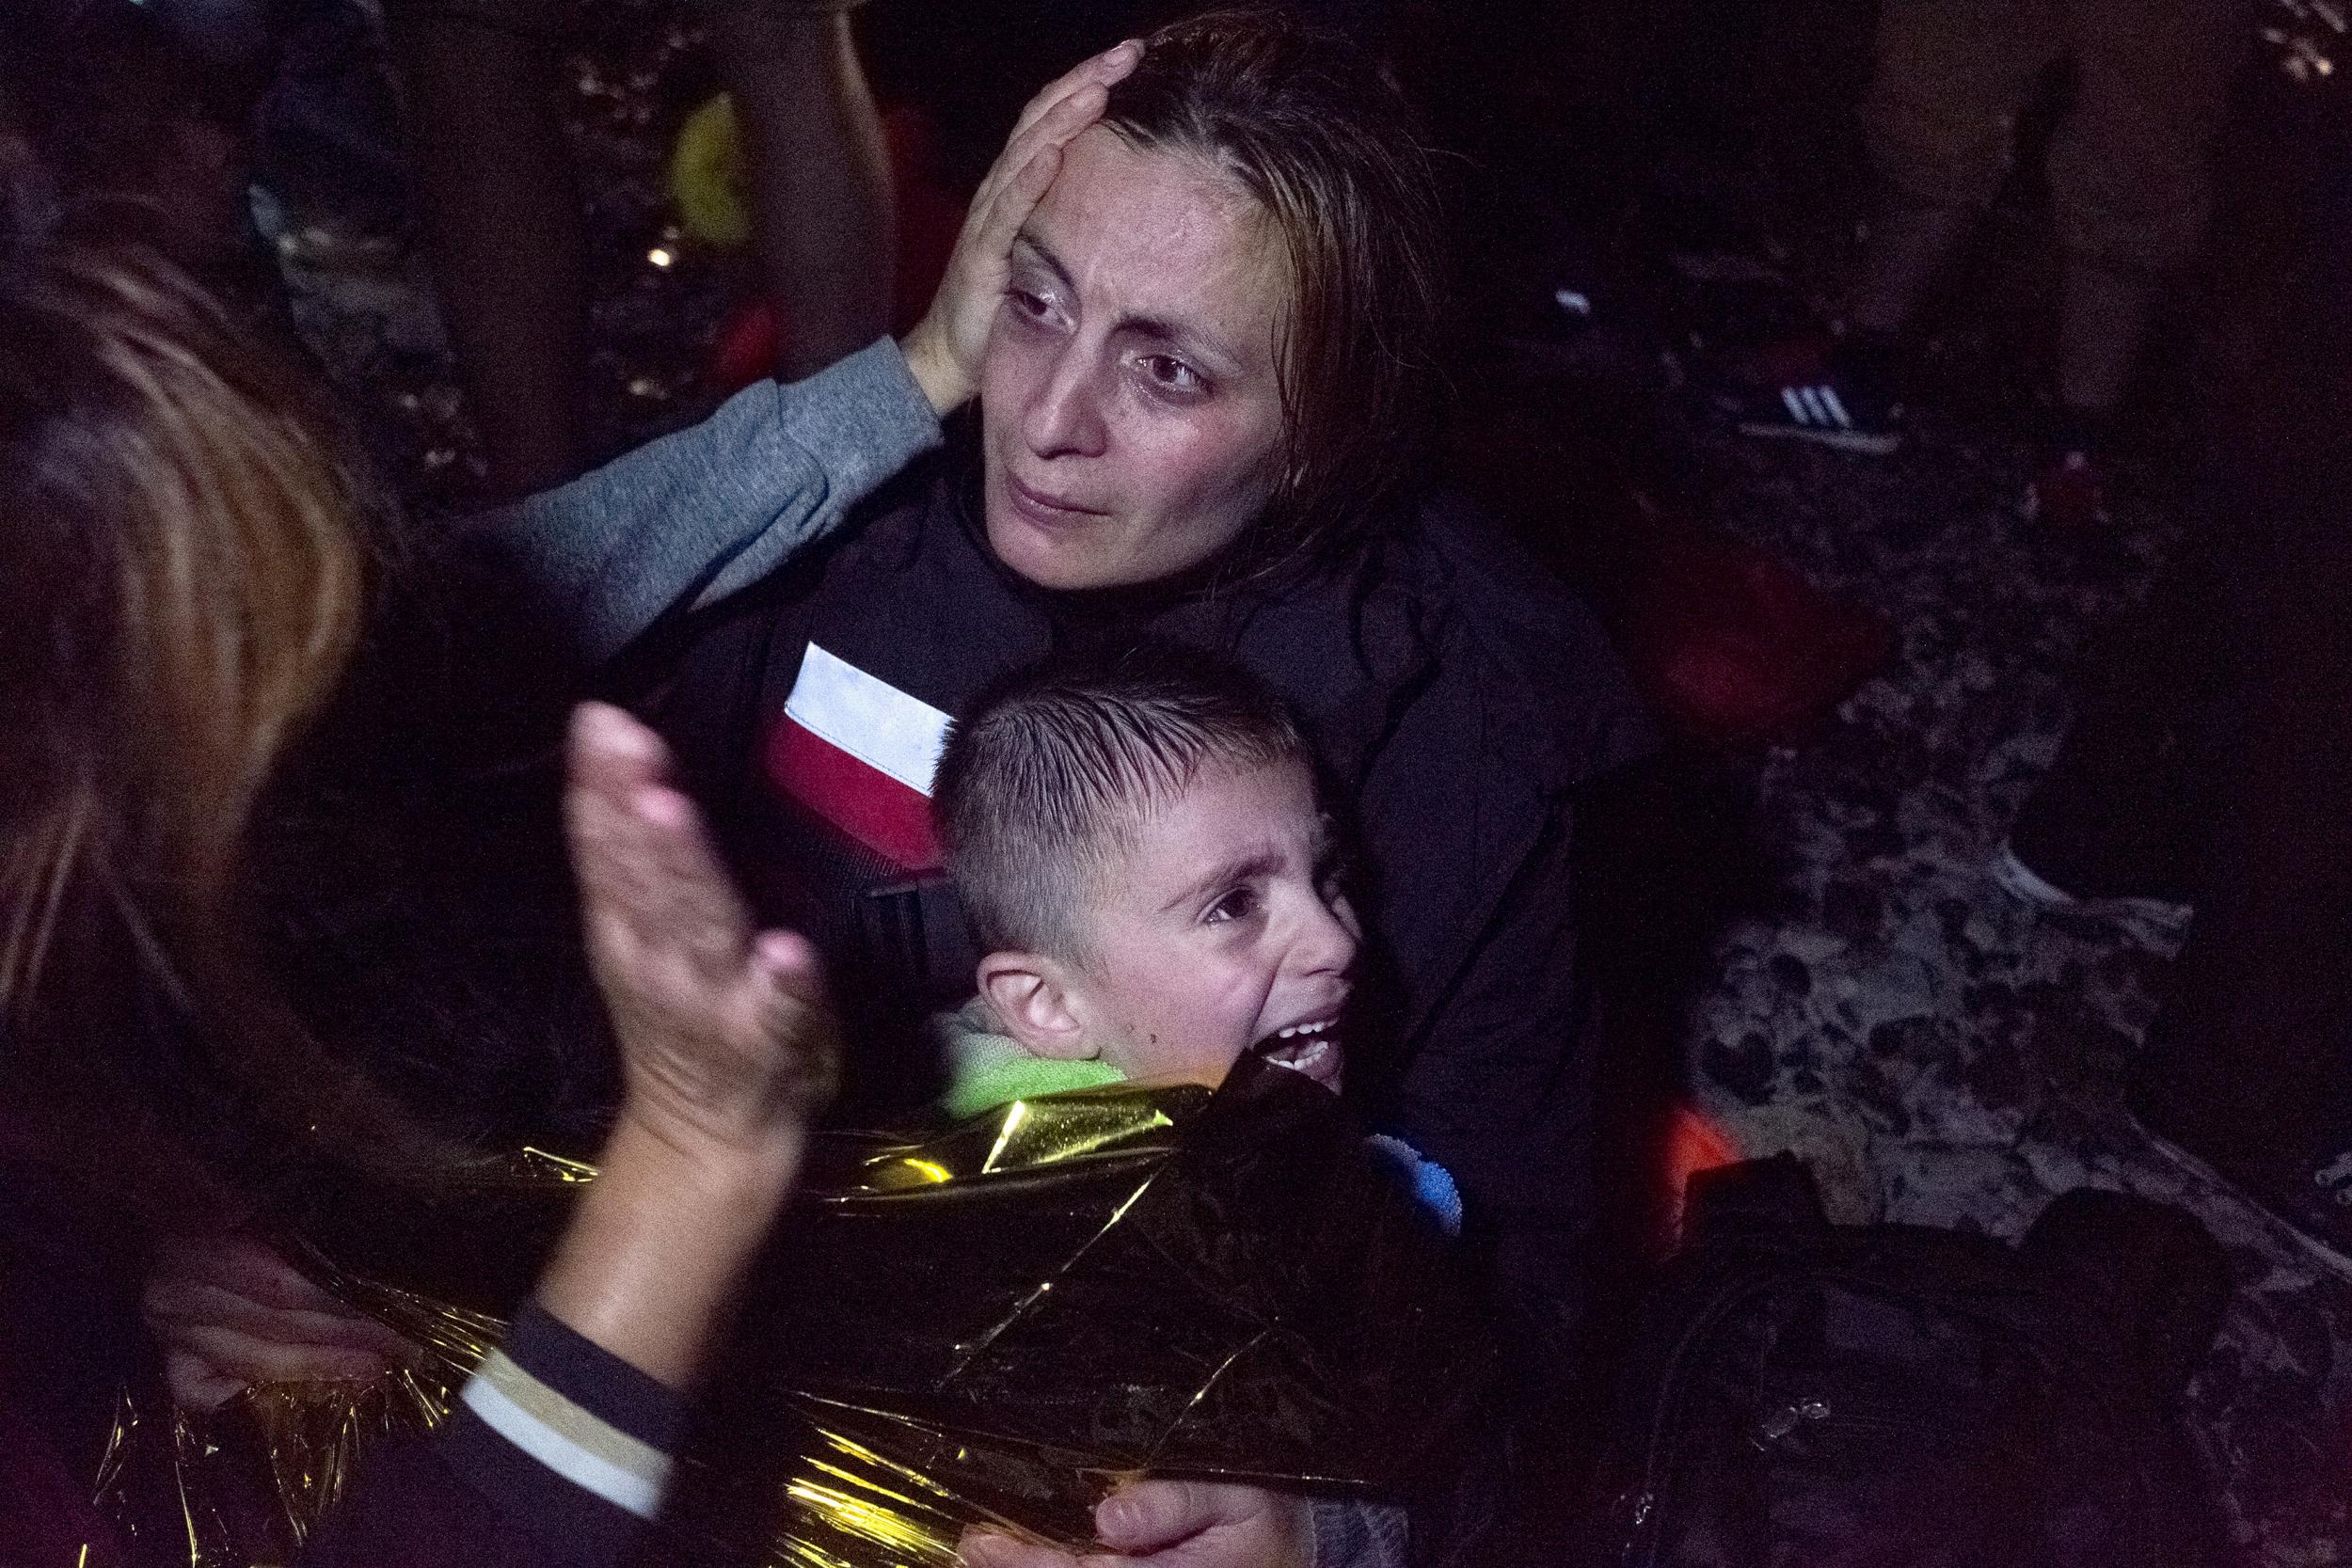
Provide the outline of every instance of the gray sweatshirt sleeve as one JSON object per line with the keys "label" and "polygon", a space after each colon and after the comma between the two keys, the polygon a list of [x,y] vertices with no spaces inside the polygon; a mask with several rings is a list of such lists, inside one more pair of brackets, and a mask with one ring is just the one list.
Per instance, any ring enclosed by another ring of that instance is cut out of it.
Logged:
{"label": "gray sweatshirt sleeve", "polygon": [[835,529],[853,506],[942,439],[939,422],[894,341],[882,340],[796,385],[763,381],[738,393],[703,422],[644,446],[572,483],[469,520],[459,548],[531,595],[586,667],[610,658],[673,608],[705,606],[755,582],[800,549]]}
{"label": "gray sweatshirt sleeve", "polygon": [[1407,1531],[1406,1512],[1402,1507],[1379,1503],[1317,1499],[1312,1506],[1315,1568],[1406,1568]]}

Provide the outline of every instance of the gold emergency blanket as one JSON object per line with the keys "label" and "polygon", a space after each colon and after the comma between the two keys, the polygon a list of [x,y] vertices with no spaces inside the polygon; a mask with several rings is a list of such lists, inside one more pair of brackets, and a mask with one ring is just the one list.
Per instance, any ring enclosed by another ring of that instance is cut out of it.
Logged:
{"label": "gold emergency blanket", "polygon": [[[708,1391],[712,1435],[689,1454],[669,1514],[695,1560],[802,1568],[925,1568],[951,1563],[961,1529],[980,1522],[1073,1546],[1090,1540],[1090,1507],[1120,1478],[1139,1472],[1245,1480],[1323,1492],[1403,1497],[1450,1478],[1488,1381],[1488,1343],[1460,1288],[1448,1243],[1329,1094],[1295,1073],[1248,1061],[1219,1089],[1106,1089],[1019,1101],[931,1138],[826,1133],[742,1310],[737,1355]],[[350,1226],[351,1245],[314,1243],[310,1261],[322,1281],[423,1347],[431,1370],[372,1386],[281,1386],[256,1391],[203,1423],[125,1408],[101,1497],[125,1525],[185,1533],[190,1568],[241,1568],[285,1560],[375,1440],[432,1425],[503,1328],[496,1299],[514,1300],[562,1222],[564,1189],[594,1175],[583,1166],[533,1155],[466,1211],[433,1221],[464,1240],[404,1272],[384,1255],[414,1243],[422,1226]],[[470,1291],[462,1275],[505,1275]]]}

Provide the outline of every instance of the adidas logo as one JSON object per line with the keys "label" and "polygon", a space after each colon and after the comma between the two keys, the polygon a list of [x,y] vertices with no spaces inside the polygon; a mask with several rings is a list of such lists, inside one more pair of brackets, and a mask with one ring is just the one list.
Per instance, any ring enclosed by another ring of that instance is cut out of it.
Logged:
{"label": "adidas logo", "polygon": [[1740,420],[1738,427],[1746,434],[1771,437],[1793,437],[1848,451],[1879,454],[1892,451],[1899,445],[1899,407],[1889,406],[1882,413],[1866,409],[1864,417],[1857,418],[1836,385],[1826,381],[1785,384],[1776,388],[1780,408],[1775,414],[1768,402],[1756,398],[1747,403],[1748,415]]}
{"label": "adidas logo", "polygon": [[1854,423],[1836,388],[1828,384],[1785,387],[1781,388],[1781,399],[1792,420],[1799,425],[1810,425],[1851,431]]}

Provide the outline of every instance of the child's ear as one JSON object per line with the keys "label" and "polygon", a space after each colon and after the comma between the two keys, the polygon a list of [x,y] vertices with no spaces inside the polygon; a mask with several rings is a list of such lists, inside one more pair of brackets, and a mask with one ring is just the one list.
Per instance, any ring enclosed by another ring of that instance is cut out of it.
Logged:
{"label": "child's ear", "polygon": [[1048,956],[1008,951],[990,955],[981,960],[977,972],[978,990],[1004,1028],[1029,1054],[1043,1058],[1068,1060],[1089,1058],[1100,1054],[1072,997],[1063,966]]}

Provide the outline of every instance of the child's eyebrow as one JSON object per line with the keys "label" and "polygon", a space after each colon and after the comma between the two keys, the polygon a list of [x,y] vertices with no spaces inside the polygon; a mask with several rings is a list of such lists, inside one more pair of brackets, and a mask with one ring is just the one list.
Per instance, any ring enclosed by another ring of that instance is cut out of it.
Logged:
{"label": "child's eyebrow", "polygon": [[1163,912],[1169,911],[1232,884],[1274,874],[1284,864],[1284,857],[1277,847],[1265,846],[1222,863],[1213,871],[1191,883],[1162,906]]}

